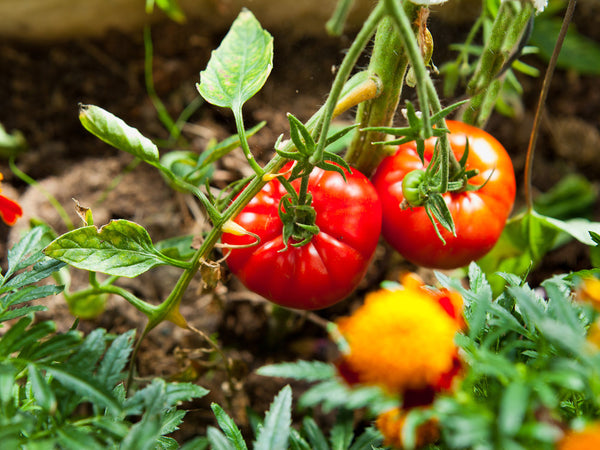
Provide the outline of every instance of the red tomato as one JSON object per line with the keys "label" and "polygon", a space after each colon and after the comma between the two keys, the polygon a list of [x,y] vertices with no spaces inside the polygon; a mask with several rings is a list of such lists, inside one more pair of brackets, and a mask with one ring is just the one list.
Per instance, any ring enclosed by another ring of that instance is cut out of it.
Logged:
{"label": "red tomato", "polygon": [[457,121],[446,121],[450,131],[449,138],[451,147],[458,160],[462,157],[467,139],[469,143],[469,153],[466,165],[467,170],[476,168],[480,173],[469,180],[469,184],[477,186],[487,183],[478,190],[448,193],[443,196],[455,222],[456,237],[442,227],[437,225],[447,245],[438,238],[423,206],[401,209],[400,205],[403,200],[402,181],[406,174],[416,169],[424,169],[432,158],[436,137],[425,141],[425,167],[421,162],[414,142],[400,145],[395,155],[386,158],[379,166],[373,178],[373,183],[381,199],[383,210],[382,233],[387,242],[409,261],[421,266],[442,269],[450,269],[460,267],[485,255],[494,245],[501,234],[514,203],[516,188],[513,166],[510,158],[503,146],[493,137],[481,129]]}
{"label": "red tomato", "polygon": [[[270,181],[251,201],[233,221],[261,238],[257,246],[233,249],[227,259],[228,266],[247,288],[282,306],[298,309],[311,310],[328,307],[344,299],[355,289],[363,277],[372,258],[380,235],[381,225],[381,206],[376,192],[369,180],[355,169],[346,174],[347,183],[339,173],[315,168],[310,175],[308,190],[312,195],[312,205],[316,212],[316,224],[320,230],[309,243],[300,247],[292,247],[292,241],[285,252],[282,234],[283,225],[278,214],[278,204],[287,191],[277,179]],[[222,243],[236,245],[254,243],[256,238],[248,236],[236,236],[225,233],[222,237]],[[300,180],[291,182],[295,189],[299,190]]]}

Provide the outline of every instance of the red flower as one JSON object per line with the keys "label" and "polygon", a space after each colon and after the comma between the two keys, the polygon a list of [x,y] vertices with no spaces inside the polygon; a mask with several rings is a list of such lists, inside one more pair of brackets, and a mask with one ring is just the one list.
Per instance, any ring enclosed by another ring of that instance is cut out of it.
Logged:
{"label": "red flower", "polygon": [[[8,225],[13,225],[23,214],[21,206],[16,202],[0,194],[0,216],[4,222]],[[3,176],[0,172],[0,180],[3,180]]]}

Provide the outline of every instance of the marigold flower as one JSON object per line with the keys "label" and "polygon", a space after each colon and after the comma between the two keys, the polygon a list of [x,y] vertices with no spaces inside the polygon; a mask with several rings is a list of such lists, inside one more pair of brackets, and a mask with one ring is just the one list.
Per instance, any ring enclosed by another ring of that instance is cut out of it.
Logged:
{"label": "marigold flower", "polygon": [[[22,216],[23,212],[21,206],[16,202],[0,194],[0,216],[4,222],[8,225],[14,225],[18,218]],[[3,178],[2,172],[0,173],[0,182]],[[0,192],[2,191],[0,187]]]}
{"label": "marigold flower", "polygon": [[591,424],[581,430],[570,430],[565,435],[557,444],[557,449],[562,450],[583,450],[596,449],[600,448],[600,423],[596,422],[596,423]]}
{"label": "marigold flower", "polygon": [[[407,412],[398,408],[394,408],[379,415],[376,421],[376,426],[384,437],[384,444],[399,449],[403,449],[403,429],[407,416]],[[431,419],[417,427],[415,443],[416,449],[436,442],[440,436],[438,421],[434,419]]]}
{"label": "marigold flower", "polygon": [[600,279],[593,277],[587,277],[583,279],[578,287],[577,294],[577,298],[582,301],[588,302],[593,305],[595,309],[600,310]]}
{"label": "marigold flower", "polygon": [[[358,380],[362,383],[378,385],[392,393],[402,393],[408,390],[416,390],[449,386],[448,380],[444,378],[456,372],[457,348],[454,343],[454,335],[460,330],[462,322],[451,298],[456,302],[457,298],[446,291],[442,292],[427,289],[413,277],[404,277],[403,288],[392,290],[385,289],[369,294],[366,298],[365,303],[350,316],[338,320],[338,328],[348,343],[349,352],[344,358],[344,364],[357,375]],[[452,307],[450,312],[446,309]]]}

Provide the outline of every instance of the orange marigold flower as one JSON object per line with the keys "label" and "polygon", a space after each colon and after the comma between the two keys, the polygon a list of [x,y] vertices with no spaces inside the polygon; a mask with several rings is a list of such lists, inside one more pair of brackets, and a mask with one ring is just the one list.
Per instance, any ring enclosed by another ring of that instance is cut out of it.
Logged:
{"label": "orange marigold flower", "polygon": [[577,298],[583,301],[589,302],[591,304],[597,309],[600,309],[600,279],[593,277],[585,277],[581,282],[578,288],[577,293]]}
{"label": "orange marigold flower", "polygon": [[[376,421],[376,426],[380,431],[384,437],[384,444],[399,449],[403,449],[403,429],[407,416],[407,412],[398,408],[394,408],[379,415]],[[440,436],[438,421],[434,419],[431,419],[417,427],[416,433],[415,446],[419,448],[436,442]]]}
{"label": "orange marigold flower", "polygon": [[566,433],[562,439],[558,442],[557,447],[560,450],[581,450],[600,449],[600,423],[594,423],[581,430],[571,430]]}
{"label": "orange marigold flower", "polygon": [[370,294],[365,298],[365,303],[350,316],[337,320],[340,331],[348,343],[349,353],[343,357],[347,367],[356,374],[361,383],[376,384],[392,392],[401,393],[408,390],[441,386],[446,387],[448,383],[441,379],[456,370],[457,349],[454,343],[454,336],[461,327],[461,322],[440,303],[439,298],[449,299],[448,294],[427,289],[421,284],[413,283],[414,277],[409,283],[405,282],[403,288],[392,290],[381,290]]}
{"label": "orange marigold flower", "polygon": [[[0,194],[0,216],[4,222],[8,225],[14,225],[17,219],[23,215],[22,207],[16,202]],[[0,182],[3,178],[2,172],[0,173]],[[1,193],[1,187],[0,190]]]}

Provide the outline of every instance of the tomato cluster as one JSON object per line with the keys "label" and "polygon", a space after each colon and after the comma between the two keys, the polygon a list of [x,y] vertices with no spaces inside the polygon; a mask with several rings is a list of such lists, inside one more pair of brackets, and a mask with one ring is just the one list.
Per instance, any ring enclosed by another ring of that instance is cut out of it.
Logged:
{"label": "tomato cluster", "polygon": [[[498,240],[514,204],[516,186],[512,161],[504,148],[493,136],[480,129],[457,121],[446,121],[450,133],[448,136],[452,150],[458,161],[462,156],[468,141],[468,157],[466,163],[466,170],[476,169],[478,174],[469,179],[469,185],[481,187],[475,190],[462,190],[444,194],[444,200],[454,220],[456,235],[445,229],[439,228],[445,243],[439,237],[424,207],[405,208],[401,206],[406,195],[416,195],[415,190],[403,191],[403,181],[407,175],[414,176],[415,170],[424,170],[431,161],[437,138],[425,140],[424,165],[419,156],[415,143],[411,142],[401,145],[395,154],[383,160],[373,177],[373,183],[381,199],[383,210],[382,233],[387,242],[408,260],[420,266],[442,269],[450,269],[460,267],[485,255]],[[419,177],[423,172],[415,172]]]}
{"label": "tomato cluster", "polygon": [[[368,179],[354,168],[351,173],[344,171],[346,180],[337,172],[315,168],[310,175],[307,192],[312,195],[312,206],[316,213],[316,221],[319,231],[306,245],[294,246],[292,241],[287,247],[283,237],[283,224],[278,214],[279,202],[288,193],[277,177],[268,183],[252,200],[235,219],[236,223],[260,238],[259,244],[249,247],[232,249],[227,261],[229,268],[244,284],[247,288],[282,306],[307,310],[325,308],[347,297],[357,286],[363,277],[374,254],[381,231],[381,206],[377,193]],[[238,246],[252,244],[257,238],[248,235],[238,236],[227,233],[222,236],[222,243]],[[291,182],[295,189],[299,189],[300,180]]]}
{"label": "tomato cluster", "polygon": [[[463,156],[467,142],[469,151],[465,169],[478,171],[469,180],[469,184],[480,188],[446,193],[443,197],[454,220],[456,236],[444,229],[439,229],[444,241],[440,239],[423,206],[405,207],[405,195],[419,196],[414,184],[422,181],[424,171],[431,160],[436,142],[435,138],[425,141],[424,163],[420,160],[415,142],[400,145],[396,154],[383,160],[373,178],[373,184],[355,168],[350,172],[344,170],[346,180],[337,172],[314,168],[309,177],[308,190],[316,216],[317,233],[303,246],[291,239],[287,244],[284,238],[284,226],[279,214],[280,202],[288,193],[278,177],[267,183],[234,220],[252,235],[223,234],[222,242],[232,247],[227,260],[230,269],[247,288],[282,306],[307,310],[325,308],[347,297],[357,286],[364,275],[373,256],[381,233],[390,245],[411,262],[424,267],[447,269],[463,266],[487,253],[499,238],[514,202],[516,187],[511,160],[501,144],[486,132],[459,122],[447,121],[450,145],[458,161]],[[297,191],[300,187],[300,179],[290,182]]]}

